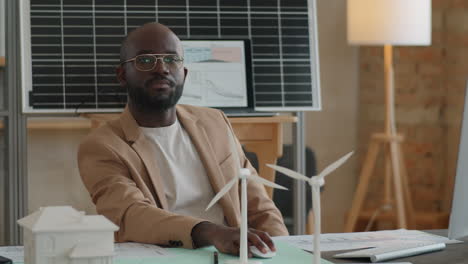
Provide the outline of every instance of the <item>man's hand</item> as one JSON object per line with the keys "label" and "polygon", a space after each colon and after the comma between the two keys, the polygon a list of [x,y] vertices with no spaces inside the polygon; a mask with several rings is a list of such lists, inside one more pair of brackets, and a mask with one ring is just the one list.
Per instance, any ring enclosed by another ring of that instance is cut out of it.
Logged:
{"label": "man's hand", "polygon": [[[240,229],[215,224],[208,222],[202,222],[195,226],[192,231],[192,238],[197,248],[198,247],[202,247],[210,245],[214,245],[220,252],[235,255],[239,255],[240,239]],[[257,247],[261,252],[266,253],[267,249],[264,244],[272,251],[277,251],[272,240],[268,233],[253,229],[249,229],[247,236],[248,236],[248,242],[249,246],[253,245]],[[252,255],[249,249],[249,257],[253,256]]]}

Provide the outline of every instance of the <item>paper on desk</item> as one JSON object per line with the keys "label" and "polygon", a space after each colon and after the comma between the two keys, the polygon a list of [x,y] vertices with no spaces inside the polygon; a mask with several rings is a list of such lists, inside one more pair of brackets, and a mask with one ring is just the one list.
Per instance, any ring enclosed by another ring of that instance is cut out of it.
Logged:
{"label": "paper on desk", "polygon": [[10,259],[15,263],[16,262],[21,262],[21,264],[24,260],[23,246],[9,246],[7,247],[0,247],[0,256],[3,256]]}
{"label": "paper on desk", "polygon": [[[457,243],[462,242],[457,240],[451,240],[446,237],[439,236],[415,230],[398,229],[400,230],[392,230],[369,232],[343,233],[337,233],[321,234],[321,251],[332,251],[358,249],[373,247],[378,247],[390,242],[399,243],[406,243],[410,244],[421,241],[439,243]],[[313,252],[313,235],[302,235],[304,236],[275,237],[276,240],[286,241],[288,243],[301,249]]]}
{"label": "paper on desk", "polygon": [[115,254],[115,258],[137,258],[154,257],[158,257],[171,256],[168,250],[159,246],[150,244],[132,243],[116,243],[114,250]]}
{"label": "paper on desk", "polygon": [[[367,248],[373,246],[363,243],[355,243],[344,241],[335,241],[332,237],[330,241],[324,238],[325,235],[331,235],[329,234],[322,234],[321,239],[320,250],[323,252],[329,251],[346,250]],[[304,250],[308,251],[313,252],[313,235],[303,235],[299,236],[295,236],[275,237],[274,240],[277,241],[282,241],[286,242],[291,245]]]}
{"label": "paper on desk", "polygon": [[423,241],[439,243],[441,242],[446,244],[450,244],[463,243],[463,241],[452,239],[445,237],[417,230],[416,230],[397,229],[399,230],[389,231],[381,231],[384,232],[395,232],[396,235],[400,235],[397,238],[401,240],[416,241]]}
{"label": "paper on desk", "polygon": [[[166,257],[171,255],[167,249],[154,245],[149,244],[133,243],[115,243],[115,255],[114,259],[125,259],[136,258],[140,259],[145,258]],[[10,247],[0,247],[0,255],[6,257],[10,259],[15,263],[24,263],[24,251],[22,246],[12,246]]]}

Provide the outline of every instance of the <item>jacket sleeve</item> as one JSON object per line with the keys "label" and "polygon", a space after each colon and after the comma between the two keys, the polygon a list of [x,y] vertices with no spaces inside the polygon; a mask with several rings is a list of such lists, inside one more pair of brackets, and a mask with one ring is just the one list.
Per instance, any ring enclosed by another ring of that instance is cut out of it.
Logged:
{"label": "jacket sleeve", "polygon": [[[258,182],[249,181],[247,186],[248,212],[248,223],[249,227],[269,233],[272,236],[284,236],[288,235],[288,231],[284,223],[281,213],[273,202],[269,197],[264,186]],[[237,153],[239,162],[241,167],[250,169],[249,170],[257,176],[258,176],[257,172],[246,157],[241,145],[234,133],[227,117],[223,113],[223,116],[229,127],[232,137],[234,140],[234,147],[237,149],[232,152]]]}
{"label": "jacket sleeve", "polygon": [[90,194],[99,214],[105,216],[121,228],[114,234],[117,242],[129,241],[177,247],[193,248],[193,242],[191,236],[192,228],[203,220],[187,216],[177,215],[157,207],[152,200],[145,196],[131,177],[129,169],[115,152],[108,146],[96,140],[87,140],[80,145],[78,153],[78,164],[82,180]]}

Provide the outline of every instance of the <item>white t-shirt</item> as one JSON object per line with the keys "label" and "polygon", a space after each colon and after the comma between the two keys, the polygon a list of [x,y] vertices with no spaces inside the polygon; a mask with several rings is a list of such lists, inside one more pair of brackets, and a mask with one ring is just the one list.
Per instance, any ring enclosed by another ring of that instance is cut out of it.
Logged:
{"label": "white t-shirt", "polygon": [[199,157],[198,153],[189,136],[177,120],[174,124],[166,127],[151,128],[145,127],[140,127],[145,135],[154,145],[156,155],[155,160],[157,163],[164,187],[166,197],[168,204],[168,210],[175,213],[183,215],[191,216],[207,220],[217,224],[224,224],[224,215],[220,205],[216,204],[207,211],[204,210],[214,196],[214,193],[204,167]]}

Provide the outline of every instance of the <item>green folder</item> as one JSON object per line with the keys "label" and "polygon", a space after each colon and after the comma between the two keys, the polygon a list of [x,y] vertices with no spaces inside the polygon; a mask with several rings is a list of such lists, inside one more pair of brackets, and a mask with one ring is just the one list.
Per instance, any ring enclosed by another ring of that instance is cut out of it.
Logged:
{"label": "green folder", "polygon": [[[173,248],[168,249],[171,256],[154,258],[148,258],[118,259],[114,259],[114,264],[188,264],[213,264],[213,252],[217,250],[213,246],[194,250],[192,250]],[[265,264],[308,264],[313,262],[313,255],[300,249],[294,247],[286,243],[287,242],[276,241],[275,246],[277,250],[276,256],[270,259],[256,259],[261,261]],[[227,259],[235,259],[239,257],[219,253],[219,264],[223,264]],[[332,264],[332,262],[322,259],[321,264]]]}
{"label": "green folder", "polygon": [[[170,254],[169,256],[145,258],[114,258],[114,264],[213,264],[213,253],[217,250],[213,247],[207,247],[194,250],[175,248],[169,248],[168,250]],[[265,264],[307,264],[312,263],[313,255],[300,249],[294,247],[282,241],[276,241],[275,244],[277,251],[276,256],[270,259],[256,259],[261,261]],[[239,258],[235,256],[219,253],[219,264],[223,264],[226,260]],[[332,264],[332,262],[322,259],[320,264]],[[20,264],[23,262],[15,262],[15,264]]]}

